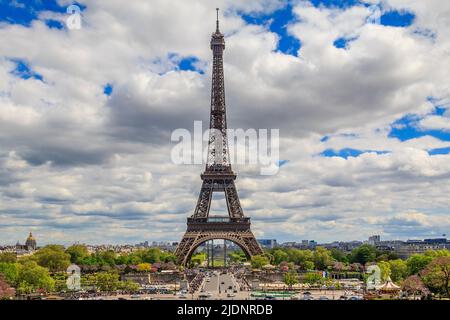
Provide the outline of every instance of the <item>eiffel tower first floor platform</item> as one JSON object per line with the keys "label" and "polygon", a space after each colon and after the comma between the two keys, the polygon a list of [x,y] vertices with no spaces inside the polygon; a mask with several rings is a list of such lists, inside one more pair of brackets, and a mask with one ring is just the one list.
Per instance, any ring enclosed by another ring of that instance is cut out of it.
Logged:
{"label": "eiffel tower first floor platform", "polygon": [[187,229],[175,252],[178,263],[186,266],[189,262],[194,251],[203,243],[210,240],[220,239],[232,241],[241,248],[248,258],[254,255],[259,255],[264,253],[261,247],[254,236],[250,228],[250,218],[244,217],[243,218],[231,219],[228,217],[211,217],[207,218],[187,218]]}

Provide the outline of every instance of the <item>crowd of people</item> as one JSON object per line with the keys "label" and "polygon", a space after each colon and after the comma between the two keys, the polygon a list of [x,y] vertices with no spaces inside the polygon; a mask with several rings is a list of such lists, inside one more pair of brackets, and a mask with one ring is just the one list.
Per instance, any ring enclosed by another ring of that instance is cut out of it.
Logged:
{"label": "crowd of people", "polygon": [[197,273],[193,280],[191,282],[189,288],[189,293],[195,293],[199,288],[203,282],[205,275],[204,273]]}

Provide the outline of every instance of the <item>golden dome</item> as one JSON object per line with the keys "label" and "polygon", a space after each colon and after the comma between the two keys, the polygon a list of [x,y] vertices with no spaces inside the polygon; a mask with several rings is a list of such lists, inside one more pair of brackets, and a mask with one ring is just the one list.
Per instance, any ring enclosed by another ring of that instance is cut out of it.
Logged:
{"label": "golden dome", "polygon": [[31,241],[35,241],[34,236],[33,238],[32,232],[30,232],[28,237],[27,240],[28,242],[28,240]]}

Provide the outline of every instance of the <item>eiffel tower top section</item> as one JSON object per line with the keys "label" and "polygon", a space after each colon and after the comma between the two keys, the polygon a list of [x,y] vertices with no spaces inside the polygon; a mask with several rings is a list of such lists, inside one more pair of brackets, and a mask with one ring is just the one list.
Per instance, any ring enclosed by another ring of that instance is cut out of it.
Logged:
{"label": "eiffel tower top section", "polygon": [[215,54],[216,53],[214,50],[216,49],[221,51],[217,53],[219,53],[222,54],[225,47],[224,35],[220,32],[219,23],[219,16],[218,14],[219,10],[217,7],[217,15],[216,26],[216,30],[212,35],[211,44],[211,48]]}
{"label": "eiffel tower top section", "polygon": [[211,49],[213,53],[212,81],[211,92],[210,128],[210,133],[208,145],[208,157],[205,172],[202,176],[227,176],[236,178],[231,168],[229,154],[227,132],[226,108],[225,99],[224,71],[223,62],[223,52],[225,49],[225,44],[224,35],[220,32],[219,23],[219,9],[217,9],[216,31],[212,34],[211,41]]}

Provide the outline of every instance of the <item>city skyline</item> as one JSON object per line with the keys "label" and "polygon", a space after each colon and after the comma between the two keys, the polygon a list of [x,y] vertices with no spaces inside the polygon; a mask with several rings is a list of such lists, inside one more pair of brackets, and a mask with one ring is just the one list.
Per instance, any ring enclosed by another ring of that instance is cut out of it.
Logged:
{"label": "city skyline", "polygon": [[[198,176],[204,165],[177,165],[171,162],[171,133],[178,128],[192,130],[194,121],[208,121],[211,63],[208,41],[216,22],[211,15],[217,5],[221,7],[221,26],[226,38],[225,73],[229,122],[233,128],[280,129],[280,150],[279,173],[263,177],[254,166],[232,165],[239,176],[238,190],[244,212],[252,218],[252,229],[257,239],[274,238],[284,242],[311,239],[321,242],[367,239],[371,235],[400,240],[434,238],[447,234],[450,226],[450,89],[448,85],[450,30],[450,5],[431,0],[425,8],[420,1],[292,1],[260,0],[251,3],[231,0],[212,3],[205,1],[143,4],[131,3],[125,7],[116,1],[85,0],[77,2],[81,11],[79,29],[66,26],[68,1],[35,2],[25,7],[21,1],[0,4],[0,38],[9,45],[0,47],[0,243],[15,242],[18,235],[33,231],[37,238],[52,240],[47,243],[138,243],[147,239],[179,241],[185,229],[185,219],[193,213],[200,185]],[[223,213],[223,203],[215,209]]]}
{"label": "city skyline", "polygon": [[[65,242],[52,242],[51,240],[40,238],[37,234],[33,233],[38,243],[38,247],[41,247],[52,244],[67,246],[78,244],[97,246],[107,245],[108,246],[139,246],[147,243],[149,247],[164,244],[174,244],[179,242],[179,239],[161,239],[155,240],[151,238],[143,238],[134,243],[132,242],[113,242],[109,243],[105,242],[86,242],[81,239],[73,242],[69,241]],[[354,239],[343,241],[345,240],[336,239],[325,242],[318,239],[303,239],[305,238],[292,239],[285,241],[275,238],[257,238],[257,241],[270,240],[275,240],[278,246],[289,243],[294,243],[301,244],[303,241],[314,242],[317,246],[334,243],[349,243],[353,242],[370,243],[370,237],[380,237],[381,241],[401,241],[405,242],[410,241],[421,241],[433,239],[440,239],[447,238],[447,234],[442,234],[442,235],[430,238],[409,238],[405,239],[393,238],[384,238],[379,235],[369,235],[365,238]],[[0,246],[14,246],[17,244],[25,243],[25,238],[28,233],[23,235],[20,239],[4,242],[0,242]],[[222,243],[223,239],[217,239],[218,243]]]}

